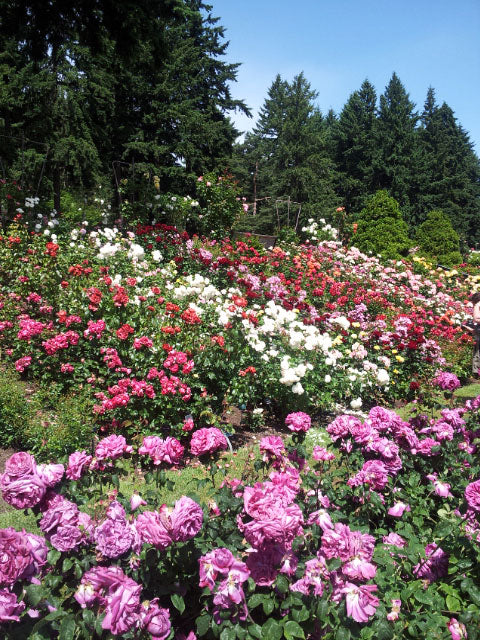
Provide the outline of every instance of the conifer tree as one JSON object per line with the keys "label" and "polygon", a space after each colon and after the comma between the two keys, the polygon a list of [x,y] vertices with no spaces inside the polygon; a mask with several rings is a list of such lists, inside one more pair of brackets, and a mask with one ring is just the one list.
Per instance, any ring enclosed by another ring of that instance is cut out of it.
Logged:
{"label": "conifer tree", "polygon": [[415,131],[418,116],[414,109],[415,107],[397,75],[394,72],[384,93],[380,96],[380,100],[376,131],[376,141],[378,152],[374,164],[373,186],[378,189],[386,189],[398,202],[410,225],[414,215],[418,193],[418,186],[417,177],[419,173],[420,156]]}
{"label": "conifer tree", "polygon": [[366,79],[359,90],[354,92],[349,98],[333,128],[334,157],[338,174],[337,192],[347,212],[358,211],[364,206],[366,197],[372,192],[373,184],[373,168],[376,150],[376,93],[374,88]]}
{"label": "conifer tree", "polygon": [[367,200],[365,207],[356,218],[357,230],[353,240],[354,245],[363,252],[379,255],[384,259],[399,259],[406,256],[411,245],[408,235],[408,228],[397,201],[389,195],[386,190],[379,190]]}
{"label": "conifer tree", "polygon": [[424,212],[436,208],[441,208],[449,217],[456,230],[467,243],[477,242],[480,238],[478,223],[480,215],[480,164],[471,144],[468,135],[458,123],[451,108],[444,102],[440,107],[436,104],[434,90],[430,87],[422,115],[422,125],[418,133],[422,148],[425,166],[420,200],[420,210]]}

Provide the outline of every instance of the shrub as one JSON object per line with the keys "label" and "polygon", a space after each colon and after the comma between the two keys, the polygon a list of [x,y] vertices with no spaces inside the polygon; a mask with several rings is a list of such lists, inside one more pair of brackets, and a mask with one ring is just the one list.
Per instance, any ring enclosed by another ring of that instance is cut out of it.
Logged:
{"label": "shrub", "polygon": [[368,201],[365,208],[361,211],[357,220],[357,229],[354,241],[355,246],[363,252],[377,254],[383,258],[397,260],[407,255],[411,243],[408,237],[408,230],[407,225],[403,218],[397,201],[388,195],[388,191],[382,190],[377,192]]}
{"label": "shrub", "polygon": [[25,395],[25,386],[13,372],[6,370],[1,372],[0,381],[0,446],[6,448],[20,446],[24,440],[24,432],[27,427],[34,424],[38,407],[36,402],[33,397],[27,399]]}
{"label": "shrub", "polygon": [[421,253],[426,256],[434,259],[442,265],[451,266],[462,262],[462,257],[459,250],[459,237],[453,228],[450,220],[448,216],[440,210],[433,210],[428,214],[426,219],[419,227],[415,236],[415,240],[419,247]]}
{"label": "shrub", "polygon": [[56,398],[43,398],[44,409],[48,401],[52,402],[53,408],[44,412],[41,420],[30,421],[25,428],[24,441],[27,447],[39,458],[46,460],[64,457],[76,449],[90,448],[93,440],[95,426],[91,408],[93,402],[83,393],[60,396]]}

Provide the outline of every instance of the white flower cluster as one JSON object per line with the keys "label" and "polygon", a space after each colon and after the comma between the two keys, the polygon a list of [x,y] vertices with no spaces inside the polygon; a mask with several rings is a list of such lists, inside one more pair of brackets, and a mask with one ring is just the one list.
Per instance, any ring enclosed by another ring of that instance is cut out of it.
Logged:
{"label": "white flower cluster", "polygon": [[311,217],[308,221],[308,226],[302,227],[302,231],[307,235],[310,242],[319,243],[317,242],[332,240],[336,240],[338,236],[338,230],[326,223],[325,219],[320,219],[319,222],[321,226]]}

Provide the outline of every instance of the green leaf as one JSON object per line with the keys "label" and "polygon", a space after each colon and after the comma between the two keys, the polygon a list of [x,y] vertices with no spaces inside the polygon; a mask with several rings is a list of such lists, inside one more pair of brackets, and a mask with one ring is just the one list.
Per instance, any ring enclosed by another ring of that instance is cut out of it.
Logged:
{"label": "green leaf", "polygon": [[254,624],[250,624],[248,627],[248,631],[250,635],[261,640],[262,638],[262,627],[255,623]]}
{"label": "green leaf", "polygon": [[171,598],[172,603],[175,607],[180,613],[181,614],[184,612],[185,608],[185,603],[183,597],[177,594],[173,594],[172,593]]}
{"label": "green leaf", "polygon": [[304,631],[297,622],[291,620],[285,623],[284,630],[284,635],[287,640],[291,640],[293,638],[305,638]]}
{"label": "green leaf", "polygon": [[200,636],[201,636],[205,635],[208,631],[210,627],[210,623],[211,619],[209,615],[205,614],[198,617],[197,616],[196,623],[196,628],[199,635]]}
{"label": "green leaf", "polygon": [[452,613],[456,613],[460,612],[463,608],[459,600],[453,596],[451,595],[447,595],[446,598],[446,603],[448,610]]}
{"label": "green leaf", "polygon": [[73,561],[69,558],[65,558],[62,564],[62,573],[64,573],[68,572],[71,568],[73,564]]}
{"label": "green leaf", "polygon": [[230,627],[225,627],[221,632],[220,636],[220,640],[236,640],[236,633],[234,628]]}
{"label": "green leaf", "polygon": [[50,565],[55,565],[58,560],[59,560],[61,556],[61,552],[55,549],[53,549],[47,554],[47,559]]}
{"label": "green leaf", "polygon": [[340,627],[337,631],[335,636],[335,640],[350,640],[351,636],[350,631],[344,627]]}
{"label": "green leaf", "polygon": [[266,597],[263,602],[263,608],[264,612],[267,616],[273,611],[274,607],[274,603],[272,599],[268,597]]}
{"label": "green leaf", "polygon": [[262,639],[267,640],[280,640],[283,636],[283,630],[281,625],[273,619],[269,619],[266,623],[263,624],[262,629]]}
{"label": "green leaf", "polygon": [[282,575],[278,575],[275,582],[275,586],[280,593],[287,593],[289,590],[289,583],[288,579],[284,576]]}
{"label": "green leaf", "polygon": [[248,600],[248,607],[249,609],[253,609],[262,604],[265,599],[265,595],[263,594],[253,594]]}
{"label": "green leaf", "polygon": [[59,640],[73,640],[76,627],[74,615],[70,615],[63,618],[59,631]]}
{"label": "green leaf", "polygon": [[42,600],[45,596],[44,590],[42,585],[30,584],[26,589],[26,591],[29,603],[34,607]]}

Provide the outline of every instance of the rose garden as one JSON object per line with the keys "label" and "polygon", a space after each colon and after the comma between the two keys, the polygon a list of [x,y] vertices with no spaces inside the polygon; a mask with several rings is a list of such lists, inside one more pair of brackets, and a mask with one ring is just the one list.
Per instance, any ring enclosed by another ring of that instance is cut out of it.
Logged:
{"label": "rose garden", "polygon": [[[471,375],[472,338],[460,327],[470,314],[468,298],[480,276],[478,268],[466,262],[449,271],[414,255],[395,262],[364,254],[355,247],[355,228],[342,244],[333,224],[309,222],[298,242],[279,241],[273,249],[264,249],[255,238],[220,232],[231,227],[243,204],[234,197],[223,214],[212,195],[210,208],[190,199],[168,203],[176,220],[195,218],[199,228],[220,230],[215,234],[191,234],[163,221],[165,201],[153,206],[149,224],[72,221],[44,212],[28,197],[0,237],[0,364],[3,376],[0,445],[9,450],[0,484],[5,505],[0,518],[0,625],[2,637],[39,639],[121,638],[319,639],[480,638],[480,530],[479,395],[461,393]],[[199,189],[226,189],[204,180]]]}

